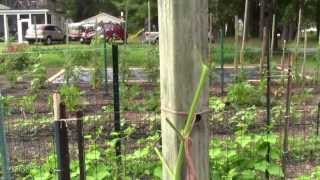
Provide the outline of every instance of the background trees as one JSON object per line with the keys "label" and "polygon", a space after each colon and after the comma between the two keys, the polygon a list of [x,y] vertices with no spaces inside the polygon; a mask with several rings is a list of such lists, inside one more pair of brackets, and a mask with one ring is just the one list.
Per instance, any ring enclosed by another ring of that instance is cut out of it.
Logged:
{"label": "background trees", "polygon": [[[320,0],[249,0],[248,21],[248,37],[254,38],[258,37],[262,38],[263,27],[265,23],[264,13],[271,3],[273,10],[276,14],[277,32],[281,34],[282,39],[291,40],[296,37],[298,18],[298,13],[300,8],[302,9],[303,19],[302,29],[308,27],[317,27],[318,31],[317,34],[319,37],[320,23]],[[54,0],[57,2],[63,7],[63,12],[75,21],[78,21],[89,17],[95,15],[100,12],[106,12],[120,18],[121,12],[128,10],[128,28],[130,33],[134,33],[146,26],[148,10],[148,0]],[[214,29],[218,30],[219,29],[227,24],[228,26],[228,35],[233,35],[234,31],[234,19],[235,15],[238,15],[240,19],[243,19],[245,0],[209,0],[209,12],[213,14]],[[153,23],[157,25],[157,0],[150,0],[151,6],[151,15]],[[0,3],[7,4],[12,4],[15,0],[0,0]]]}

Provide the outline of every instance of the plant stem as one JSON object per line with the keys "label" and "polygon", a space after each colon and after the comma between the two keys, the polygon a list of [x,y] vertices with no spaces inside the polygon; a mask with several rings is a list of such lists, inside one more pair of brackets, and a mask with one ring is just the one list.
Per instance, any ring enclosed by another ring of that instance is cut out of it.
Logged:
{"label": "plant stem", "polygon": [[175,180],[182,180],[182,172],[185,156],[185,151],[184,140],[188,138],[190,135],[192,131],[195,114],[201,95],[204,88],[206,84],[209,72],[209,67],[206,65],[202,65],[202,70],[200,78],[200,81],[198,86],[190,108],[186,124],[182,132],[182,135],[185,137],[183,138],[185,139],[181,140],[179,148],[178,159],[175,172]]}

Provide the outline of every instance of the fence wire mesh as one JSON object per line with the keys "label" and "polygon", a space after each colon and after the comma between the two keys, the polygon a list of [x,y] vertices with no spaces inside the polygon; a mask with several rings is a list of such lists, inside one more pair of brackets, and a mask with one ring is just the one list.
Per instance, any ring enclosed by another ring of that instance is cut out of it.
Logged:
{"label": "fence wire mesh", "polygon": [[[52,103],[50,98],[55,91],[61,91],[65,79],[58,75],[61,69],[65,69],[64,73],[71,72],[70,80],[80,79],[80,81],[70,81],[81,92],[79,97],[80,109],[84,112],[83,123],[83,130],[84,136],[86,177],[96,179],[109,179],[113,177],[125,177],[131,179],[161,179],[161,164],[154,151],[154,147],[161,148],[160,103],[158,77],[158,48],[141,45],[131,45],[127,47],[120,47],[120,57],[121,133],[121,158],[115,157],[115,146],[118,136],[114,129],[112,82],[112,71],[103,69],[103,46],[86,46],[78,45],[50,47],[37,47],[13,46],[0,56],[0,71],[6,76],[0,75],[0,86],[5,88],[6,110],[4,124],[10,163],[10,170],[14,179],[57,179],[58,172],[53,123]],[[226,179],[231,176],[233,171],[239,171],[241,175],[246,175],[248,169],[255,172],[255,177],[262,178],[266,175],[262,170],[265,165],[263,147],[266,142],[270,142],[274,176],[281,173],[283,152],[284,106],[273,106],[272,113],[272,127],[266,128],[266,114],[264,105],[256,106],[242,106],[236,107],[229,102],[222,103],[223,108],[219,108],[219,101],[214,98],[212,112],[208,119],[211,140],[209,153],[211,178],[216,179]],[[286,174],[288,179],[294,179],[304,175],[311,175],[320,163],[319,137],[316,132],[318,127],[317,105],[314,100],[304,105],[297,95],[293,103],[288,134],[289,144]],[[79,179],[78,142],[76,121],[67,121],[68,131],[71,175],[72,179]],[[36,89],[30,88],[30,83],[39,77],[37,73],[33,73],[37,63],[46,68],[45,73],[46,80],[55,76],[57,84],[50,82]],[[213,76],[211,86],[211,98],[219,95],[220,82],[219,78],[221,71],[217,70]],[[255,67],[247,70],[247,79],[260,79],[259,68]],[[232,70],[225,70],[225,84],[230,87],[233,82],[234,75]],[[246,57],[255,62],[259,59],[260,52],[248,51]],[[306,85],[306,89],[313,88],[312,96],[316,101],[318,96],[315,82]],[[227,49],[226,56],[226,64],[232,64],[234,53]],[[105,90],[103,75],[106,71],[108,75],[108,95]],[[107,66],[111,67],[111,49],[108,45]],[[70,106],[69,117],[75,117],[74,109]],[[78,71],[85,71],[80,66],[91,69],[87,72],[79,75]],[[24,67],[12,62],[25,62]],[[274,76],[279,75],[278,71],[274,69]],[[12,68],[13,73],[8,72],[6,68]],[[310,76],[316,75],[312,72],[308,72]],[[91,79],[85,76],[90,73]],[[274,52],[279,56],[282,52]],[[283,96],[285,92],[279,88]],[[219,54],[216,49],[215,56]],[[315,55],[310,55],[310,60]],[[269,131],[272,136],[267,136]],[[14,68],[22,68],[20,71]],[[67,70],[71,67],[72,71]]]}

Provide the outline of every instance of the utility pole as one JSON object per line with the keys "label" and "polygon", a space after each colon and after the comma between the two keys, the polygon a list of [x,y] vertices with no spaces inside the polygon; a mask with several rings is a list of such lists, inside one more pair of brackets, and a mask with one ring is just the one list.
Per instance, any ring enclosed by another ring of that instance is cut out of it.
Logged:
{"label": "utility pole", "polygon": [[[161,118],[162,140],[162,151],[163,159],[169,167],[167,168],[164,165],[162,178],[168,180],[173,179],[168,169],[174,170],[178,159],[180,139],[176,132],[172,127],[173,125],[178,130],[184,129],[188,113],[200,79],[202,65],[201,61],[206,62],[208,59],[208,0],[162,0],[158,2],[160,42],[159,40],[160,58],[160,73],[161,95]],[[197,106],[196,112],[196,116],[190,137],[192,142],[192,147],[189,149],[194,167],[196,178],[200,180],[209,180],[209,168],[208,155],[209,135],[206,112],[208,107],[208,93],[209,88],[207,82],[205,87],[201,92],[200,100]],[[181,180],[187,178],[190,172],[186,164],[181,172]]]}

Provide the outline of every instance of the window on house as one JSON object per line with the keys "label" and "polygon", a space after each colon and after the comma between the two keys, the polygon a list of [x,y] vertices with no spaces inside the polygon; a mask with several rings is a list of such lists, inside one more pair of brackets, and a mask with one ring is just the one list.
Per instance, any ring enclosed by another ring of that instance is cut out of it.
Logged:
{"label": "window on house", "polygon": [[43,14],[32,14],[31,16],[32,20],[32,24],[45,24],[45,15]]}

